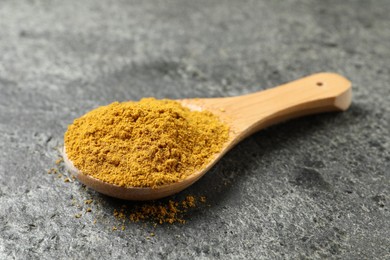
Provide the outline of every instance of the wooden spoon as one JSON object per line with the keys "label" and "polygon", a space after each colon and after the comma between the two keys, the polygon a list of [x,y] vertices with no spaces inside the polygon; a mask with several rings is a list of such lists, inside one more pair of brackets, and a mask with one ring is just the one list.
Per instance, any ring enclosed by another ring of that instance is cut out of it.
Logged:
{"label": "wooden spoon", "polygon": [[105,182],[80,172],[67,157],[65,146],[63,155],[66,166],[83,184],[101,193],[114,197],[127,200],[150,200],[162,198],[179,192],[188,187],[198,180],[228,151],[244,138],[259,130],[282,121],[306,115],[332,111],[344,111],[350,106],[352,97],[351,84],[347,79],[337,74],[329,73],[319,73],[280,86],[255,93],[236,97],[193,99],[177,100],[184,105],[194,110],[208,110],[220,117],[220,119],[230,126],[229,139],[220,151],[207,166],[178,182],[154,188],[122,187]]}

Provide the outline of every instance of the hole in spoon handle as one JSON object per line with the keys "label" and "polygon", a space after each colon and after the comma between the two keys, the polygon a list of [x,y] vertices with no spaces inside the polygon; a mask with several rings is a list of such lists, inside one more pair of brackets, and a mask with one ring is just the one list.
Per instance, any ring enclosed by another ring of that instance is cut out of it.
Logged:
{"label": "hole in spoon handle", "polygon": [[351,84],[347,79],[340,75],[333,73],[318,73],[282,85],[274,88],[248,95],[239,97],[237,101],[242,104],[235,113],[241,116],[236,119],[236,124],[244,133],[244,137],[263,128],[280,122],[286,120],[302,116],[318,113],[334,111],[341,111],[345,110],[350,106],[352,97]]}

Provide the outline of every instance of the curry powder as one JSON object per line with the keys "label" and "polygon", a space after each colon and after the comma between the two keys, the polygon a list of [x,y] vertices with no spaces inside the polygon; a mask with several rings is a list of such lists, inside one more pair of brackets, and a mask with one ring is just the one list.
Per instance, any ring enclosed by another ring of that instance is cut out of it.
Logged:
{"label": "curry powder", "polygon": [[[198,206],[197,201],[197,197],[193,195],[187,195],[183,200],[179,201],[170,200],[168,201],[154,201],[137,205],[131,210],[127,210],[127,206],[122,205],[121,209],[114,209],[114,217],[124,223],[127,219],[131,222],[137,222],[141,221],[145,222],[149,221],[155,224],[155,225],[160,224],[169,223],[167,224],[179,223],[183,224],[187,222],[184,218],[187,212],[191,208],[195,208]],[[205,197],[203,197],[204,201],[200,200],[200,202],[205,203]]]}
{"label": "curry powder", "polygon": [[64,138],[67,156],[80,171],[105,182],[127,187],[155,187],[180,181],[190,175],[206,166],[221,149],[228,139],[229,129],[227,125],[220,121],[218,117],[207,111],[193,111],[172,100],[157,100],[153,98],[146,98],[136,102],[115,102],[109,105],[96,108],[76,120],[69,126]]}

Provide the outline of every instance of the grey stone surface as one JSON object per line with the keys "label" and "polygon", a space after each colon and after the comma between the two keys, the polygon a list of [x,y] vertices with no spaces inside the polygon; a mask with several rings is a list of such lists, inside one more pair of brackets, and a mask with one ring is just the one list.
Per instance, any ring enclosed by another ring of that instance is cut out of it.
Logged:
{"label": "grey stone surface", "polygon": [[[8,1],[0,1],[0,259],[125,259],[132,258],[161,259],[213,258],[292,259],[301,258],[390,259],[389,191],[390,177],[390,0],[355,1],[311,1],[307,0],[269,1],[75,1]],[[210,206],[189,211],[186,225],[158,225],[126,223],[126,231],[111,231],[111,227],[119,223],[112,215],[113,209],[124,203],[85,189],[77,182],[67,183],[47,173],[58,157],[56,148],[62,145],[64,132],[73,119],[95,107],[115,101],[134,100],[147,96],[173,98],[231,96],[262,90],[318,71],[333,71],[345,75],[353,82],[354,99],[352,107],[345,113],[312,116],[281,124],[255,134],[238,145],[197,184],[177,195],[176,200],[188,194],[206,195]],[[77,219],[73,215],[84,210],[73,206],[93,198],[92,212]],[[151,231],[157,235],[148,238]]]}

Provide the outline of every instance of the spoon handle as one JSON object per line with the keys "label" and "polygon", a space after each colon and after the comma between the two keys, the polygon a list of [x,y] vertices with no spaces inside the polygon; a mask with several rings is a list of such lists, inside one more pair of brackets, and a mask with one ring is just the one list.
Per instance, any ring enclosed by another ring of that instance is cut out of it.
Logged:
{"label": "spoon handle", "polygon": [[229,98],[219,104],[225,108],[227,113],[233,118],[234,125],[238,132],[241,139],[265,127],[290,119],[306,115],[325,112],[336,111],[344,111],[350,106],[352,97],[351,84],[347,79],[337,74],[331,73],[319,73],[296,80],[274,88],[247,95]]}

